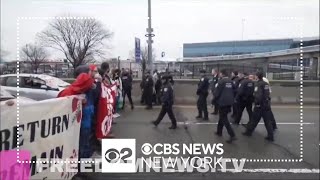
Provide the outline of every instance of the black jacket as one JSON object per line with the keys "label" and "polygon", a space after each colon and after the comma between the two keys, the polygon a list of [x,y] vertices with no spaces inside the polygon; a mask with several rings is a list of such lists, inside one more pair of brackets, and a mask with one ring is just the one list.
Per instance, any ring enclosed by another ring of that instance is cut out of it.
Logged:
{"label": "black jacket", "polygon": [[167,82],[168,83],[163,84],[161,91],[161,101],[164,106],[172,106],[174,101],[173,89],[171,83]]}
{"label": "black jacket", "polygon": [[[237,76],[232,77],[231,79],[233,82],[235,86],[236,90],[237,90],[240,82],[240,78]],[[236,92],[236,91],[235,90],[235,92]]]}
{"label": "black jacket", "polygon": [[247,78],[244,78],[240,83],[238,87],[236,97],[236,101],[253,101],[254,86],[254,82],[251,80]]}
{"label": "black jacket", "polygon": [[268,83],[262,80],[258,80],[256,84],[254,95],[254,103],[257,105],[265,106],[269,107],[270,105],[270,88]]}
{"label": "black jacket", "polygon": [[214,93],[214,102],[215,102],[221,107],[230,106],[234,104],[234,91],[235,87],[233,82],[230,78],[226,77],[223,77],[223,78],[219,80]]}
{"label": "black jacket", "polygon": [[220,76],[217,75],[213,76],[213,77],[210,83],[210,88],[212,93],[214,93],[215,87],[219,80],[219,77]]}
{"label": "black jacket", "polygon": [[132,88],[132,76],[129,74],[123,74],[122,79],[122,85],[124,90],[131,90]]}
{"label": "black jacket", "polygon": [[198,84],[197,95],[208,95],[209,81],[209,79],[205,76],[203,76],[200,80]]}
{"label": "black jacket", "polygon": [[152,76],[149,75],[145,77],[145,80],[143,86],[144,84],[144,91],[152,91],[153,90],[153,86],[154,84]]}

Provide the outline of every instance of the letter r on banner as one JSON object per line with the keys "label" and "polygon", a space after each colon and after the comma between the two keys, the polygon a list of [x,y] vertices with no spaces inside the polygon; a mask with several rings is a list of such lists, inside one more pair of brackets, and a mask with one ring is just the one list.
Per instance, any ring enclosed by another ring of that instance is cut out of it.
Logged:
{"label": "letter r on banner", "polygon": [[102,172],[107,173],[132,173],[136,172],[135,163],[136,165],[136,140],[134,139],[103,139],[102,142]]}

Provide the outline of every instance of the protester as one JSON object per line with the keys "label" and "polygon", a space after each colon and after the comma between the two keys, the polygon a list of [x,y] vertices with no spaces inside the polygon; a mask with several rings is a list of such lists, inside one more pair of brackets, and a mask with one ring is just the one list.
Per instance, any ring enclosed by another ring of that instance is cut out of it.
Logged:
{"label": "protester", "polygon": [[123,103],[122,86],[122,82],[120,76],[121,71],[119,69],[115,69],[112,71],[112,75],[111,84],[115,84],[117,88],[116,91],[115,105],[114,110],[114,118],[120,117],[120,114],[118,113],[122,107]]}
{"label": "protester", "polygon": [[98,104],[97,118],[96,131],[96,138],[100,140],[104,138],[113,138],[114,136],[115,135],[111,134],[111,130],[113,119],[113,114],[115,106],[116,100],[115,102],[116,97],[116,93],[117,89],[116,84],[112,84],[107,71],[106,70],[103,76],[103,80],[101,83],[100,87],[100,92]]}
{"label": "protester", "polygon": [[68,87],[62,91],[58,94],[58,97],[63,97],[75,95],[85,94],[85,99],[83,100],[82,117],[80,130],[79,151],[79,158],[90,158],[92,155],[93,151],[91,143],[92,129],[93,120],[94,114],[94,90],[93,88],[95,87],[94,82],[94,78],[95,76],[98,72],[97,68],[94,64],[89,66],[89,71],[86,73],[80,73],[74,82]]}

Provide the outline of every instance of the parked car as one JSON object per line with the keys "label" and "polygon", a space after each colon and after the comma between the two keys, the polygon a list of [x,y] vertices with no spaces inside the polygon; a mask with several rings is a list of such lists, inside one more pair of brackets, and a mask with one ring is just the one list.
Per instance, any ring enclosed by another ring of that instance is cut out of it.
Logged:
{"label": "parked car", "polygon": [[[0,91],[0,103],[2,104],[6,104],[10,106],[14,104],[15,102],[16,97],[13,96],[8,92],[2,89]],[[24,103],[33,102],[36,101],[28,98],[23,97],[19,97],[19,103]]]}
{"label": "parked car", "polygon": [[[30,74],[20,74],[19,77],[19,96],[30,98],[37,101],[46,99],[55,98],[56,98],[59,92],[61,91],[66,87],[70,85],[70,84],[62,80],[48,75]],[[6,75],[1,75],[0,77],[0,81],[1,89],[2,89],[10,93],[11,95],[16,96],[17,94],[17,74],[8,74]]]}

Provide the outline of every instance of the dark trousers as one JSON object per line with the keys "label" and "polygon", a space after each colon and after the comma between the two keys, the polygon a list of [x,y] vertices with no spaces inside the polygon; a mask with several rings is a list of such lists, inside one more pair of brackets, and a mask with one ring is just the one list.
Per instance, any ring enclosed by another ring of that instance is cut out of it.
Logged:
{"label": "dark trousers", "polygon": [[148,107],[152,107],[152,102],[153,92],[152,91],[154,90],[150,89],[152,90],[146,89],[144,91],[144,96],[145,102],[147,106]]}
{"label": "dark trousers", "polygon": [[171,121],[172,125],[173,126],[177,126],[176,118],[175,117],[173,113],[172,106],[173,105],[168,106],[164,105],[163,104],[159,115],[156,121],[154,122],[157,124],[159,124],[162,120],[166,113],[168,113],[168,115]]}
{"label": "dark trousers", "polygon": [[79,147],[79,157],[82,158],[90,158],[92,156],[93,150],[91,138],[92,129],[90,128],[86,128],[80,127]]}
{"label": "dark trousers", "polygon": [[238,109],[237,111],[238,107],[238,104],[235,102],[232,107],[232,116],[235,117],[237,117],[235,116],[239,113],[237,113]]}
{"label": "dark trousers", "polygon": [[236,109],[237,115],[236,113],[235,123],[239,124],[241,120],[244,109],[246,108],[249,118],[249,122],[252,118],[252,106],[253,102],[250,100],[246,100],[248,101],[241,101],[237,103],[236,102],[237,107]]}
{"label": "dark trousers", "polygon": [[131,106],[133,106],[133,104],[131,94],[131,89],[124,89],[123,94],[123,109],[125,105],[125,97],[127,96]]}
{"label": "dark trousers", "polygon": [[[214,101],[214,97],[211,101],[211,103],[214,107],[214,112],[213,113],[217,114],[219,109],[218,106],[218,104]],[[214,95],[213,92],[212,94]]]}
{"label": "dark trousers", "polygon": [[264,122],[268,135],[269,138],[273,138],[273,133],[272,120],[272,112],[270,107],[259,107],[255,106],[253,112],[253,116],[251,122],[250,120],[247,126],[247,133],[251,135],[260,121],[262,117],[264,121]]}
{"label": "dark trousers", "polygon": [[270,107],[270,116],[271,120],[270,118],[272,125],[273,129],[277,129],[277,125],[275,120],[273,112],[272,111]]}
{"label": "dark trousers", "polygon": [[207,96],[209,95],[206,95],[200,94],[198,98],[197,105],[198,110],[198,114],[201,118],[202,116],[202,111],[204,114],[204,118],[208,118],[207,103]]}
{"label": "dark trousers", "polygon": [[140,103],[143,104],[145,103],[145,93],[142,89],[141,92],[141,98]]}
{"label": "dark trousers", "polygon": [[222,133],[223,127],[225,126],[229,135],[234,138],[235,134],[232,128],[228,119],[228,116],[227,116],[231,109],[231,106],[225,106],[223,107],[219,107],[219,120],[217,128],[217,133],[221,135]]}
{"label": "dark trousers", "polygon": [[156,89],[155,97],[156,95],[155,103],[159,105],[161,104],[161,89]]}

